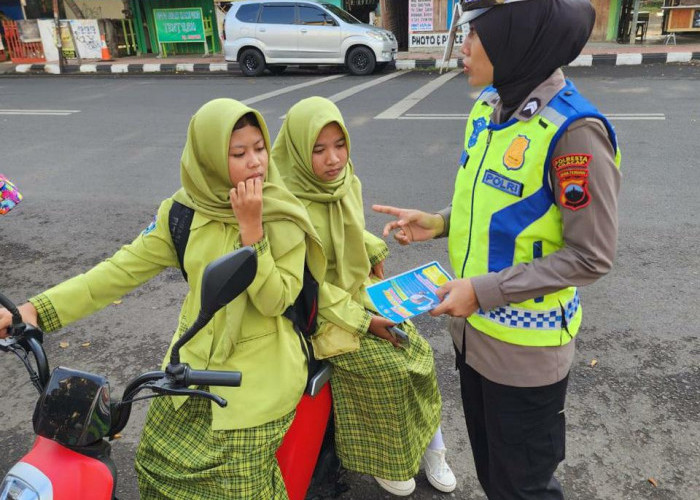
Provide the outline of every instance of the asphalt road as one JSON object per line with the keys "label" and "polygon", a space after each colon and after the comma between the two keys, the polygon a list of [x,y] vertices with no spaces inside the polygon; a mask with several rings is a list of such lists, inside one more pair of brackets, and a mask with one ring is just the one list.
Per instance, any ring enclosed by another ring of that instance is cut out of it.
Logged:
{"label": "asphalt road", "polygon": [[[137,235],[151,220],[160,201],[179,187],[179,159],[190,115],[202,104],[215,96],[252,100],[268,121],[273,138],[285,112],[298,99],[312,95],[335,96],[350,128],[355,169],[363,182],[366,208],[374,202],[436,210],[448,204],[463,137],[464,115],[476,95],[459,74],[428,93],[424,86],[438,80],[435,72],[388,73],[365,79],[309,71],[255,79],[240,77],[9,77],[0,79],[0,171],[15,181],[26,197],[18,209],[0,218],[0,291],[18,301],[93,266]],[[698,66],[647,65],[631,67],[572,68],[566,73],[603,112],[613,114],[623,154],[619,244],[616,264],[610,275],[581,291],[585,315],[567,401],[568,453],[558,472],[569,499],[630,499],[697,500],[700,487],[700,251],[697,152],[699,138]],[[115,394],[120,394],[130,377],[158,366],[174,330],[184,286],[178,271],[166,272],[103,311],[49,336],[44,343],[52,366],[68,366],[107,375]],[[485,498],[476,480],[464,422],[451,344],[445,330],[446,320],[420,316],[416,323],[434,348],[444,402],[443,431],[459,486],[451,496],[437,493],[419,473],[415,499],[452,498],[475,500]],[[20,363],[13,356],[1,356],[0,369],[0,476],[28,450],[32,441],[31,417],[36,396]],[[133,460],[147,405],[136,405],[131,422],[113,447],[120,474],[117,495],[123,500],[138,499]],[[444,239],[408,248],[391,243],[387,271],[394,274],[435,258],[449,267]],[[345,478],[350,487],[343,500],[390,498],[368,477],[350,473]],[[386,219],[365,209],[368,228],[378,232]],[[374,77],[388,79],[370,87]]]}

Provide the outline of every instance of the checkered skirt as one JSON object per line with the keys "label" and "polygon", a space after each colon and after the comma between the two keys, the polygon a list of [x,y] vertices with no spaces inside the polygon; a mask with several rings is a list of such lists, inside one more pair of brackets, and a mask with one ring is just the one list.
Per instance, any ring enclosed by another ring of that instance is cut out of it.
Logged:
{"label": "checkered skirt", "polygon": [[417,474],[421,457],[440,424],[441,412],[441,398],[438,387],[432,349],[426,340],[420,336],[412,322],[404,322],[400,327],[409,334],[410,345],[409,349],[399,349],[369,333],[361,339],[361,348],[357,351],[329,358],[334,367],[331,381],[335,417],[337,453],[343,465],[347,469],[391,480],[406,481]]}
{"label": "checkered skirt", "polygon": [[136,466],[141,500],[219,500],[223,499],[250,500],[288,500],[287,494],[275,455],[276,451],[293,420],[294,412],[274,421],[252,428],[231,430],[213,431],[211,427],[211,404],[208,400],[190,397],[182,407],[176,411],[169,397],[160,397],[152,402],[136,457]]}

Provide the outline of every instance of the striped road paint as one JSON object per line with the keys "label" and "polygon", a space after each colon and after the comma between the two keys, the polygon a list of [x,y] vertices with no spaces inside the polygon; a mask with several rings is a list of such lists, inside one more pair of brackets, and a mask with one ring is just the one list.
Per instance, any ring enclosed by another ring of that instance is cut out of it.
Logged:
{"label": "striped road paint", "polygon": [[13,115],[36,116],[67,116],[75,113],[79,113],[81,110],[48,110],[16,109],[4,109],[0,108],[0,115]]}

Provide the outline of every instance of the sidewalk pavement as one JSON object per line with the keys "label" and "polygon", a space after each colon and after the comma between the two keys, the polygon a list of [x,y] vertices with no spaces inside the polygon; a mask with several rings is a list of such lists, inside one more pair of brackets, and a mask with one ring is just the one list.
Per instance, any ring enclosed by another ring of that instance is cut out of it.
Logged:
{"label": "sidewalk pavement", "polygon": [[[700,35],[676,35],[676,44],[668,45],[664,36],[649,37],[644,43],[620,44],[613,42],[589,42],[577,59],[568,66],[631,65],[658,63],[688,63],[692,61],[700,61]],[[230,63],[225,61],[222,54],[215,54],[207,57],[199,55],[178,56],[162,58],[149,54],[148,55],[120,57],[108,62],[102,61],[85,62],[78,64],[72,61],[64,67],[64,74],[154,74],[229,73],[240,74],[238,63]],[[415,49],[416,50],[399,52],[395,64],[396,70],[413,69],[436,69],[442,65],[443,50],[430,51]],[[10,62],[0,62],[0,76],[16,74],[59,74],[58,63],[24,64],[14,64]],[[459,47],[455,47],[447,64],[448,68],[462,67],[459,51]]]}

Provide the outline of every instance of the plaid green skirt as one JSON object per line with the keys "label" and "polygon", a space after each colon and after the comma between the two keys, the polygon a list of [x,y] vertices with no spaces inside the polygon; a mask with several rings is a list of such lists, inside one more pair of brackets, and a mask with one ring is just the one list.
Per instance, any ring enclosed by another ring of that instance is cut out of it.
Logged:
{"label": "plaid green skirt", "polygon": [[141,500],[213,500],[232,499],[287,500],[288,498],[275,454],[293,419],[294,411],[279,419],[253,428],[219,431],[213,431],[211,427],[211,404],[208,400],[190,397],[177,412],[168,396],[154,399],[149,409],[145,426],[136,457],[136,467]]}
{"label": "plaid green skirt", "polygon": [[409,349],[396,349],[389,343],[370,334],[363,337],[358,351],[329,358],[333,366],[331,383],[335,416],[337,453],[343,465],[347,469],[391,480],[404,481],[417,474],[422,456],[440,424],[441,412],[441,397],[438,387],[432,349],[426,340],[419,335],[414,325],[408,321],[399,326],[410,335]]}

